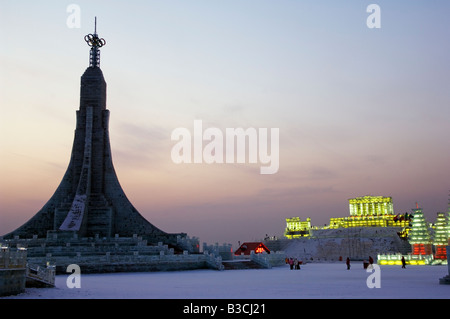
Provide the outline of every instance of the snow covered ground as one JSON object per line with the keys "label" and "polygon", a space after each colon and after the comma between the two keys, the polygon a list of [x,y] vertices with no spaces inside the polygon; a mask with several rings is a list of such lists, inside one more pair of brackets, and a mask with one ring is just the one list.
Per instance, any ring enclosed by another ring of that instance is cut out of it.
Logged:
{"label": "snow covered ground", "polygon": [[398,266],[380,266],[379,278],[380,288],[369,288],[367,284],[370,275],[370,282],[375,283],[375,273],[364,270],[361,262],[353,262],[351,269],[347,271],[345,263],[313,263],[302,265],[301,270],[290,270],[287,265],[270,269],[236,270],[217,271],[213,270],[201,270],[170,272],[97,274],[81,274],[81,288],[67,288],[66,281],[69,275],[57,275],[55,288],[27,288],[25,293],[0,299],[94,299],[99,298],[108,299],[253,299],[332,298],[347,298],[370,299],[382,298],[405,299],[423,298],[432,299],[450,299],[450,285],[440,285],[438,280],[448,274],[448,266],[408,266],[405,270]]}

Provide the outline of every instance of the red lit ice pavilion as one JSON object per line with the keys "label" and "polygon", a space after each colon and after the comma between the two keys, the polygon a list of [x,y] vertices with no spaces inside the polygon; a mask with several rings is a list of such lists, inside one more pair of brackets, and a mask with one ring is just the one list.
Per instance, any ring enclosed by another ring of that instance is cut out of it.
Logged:
{"label": "red lit ice pavilion", "polygon": [[267,252],[265,253],[270,253],[270,250],[261,242],[245,242],[236,250],[235,255],[238,256],[243,254],[244,255],[250,255],[252,251],[257,254],[260,253]]}

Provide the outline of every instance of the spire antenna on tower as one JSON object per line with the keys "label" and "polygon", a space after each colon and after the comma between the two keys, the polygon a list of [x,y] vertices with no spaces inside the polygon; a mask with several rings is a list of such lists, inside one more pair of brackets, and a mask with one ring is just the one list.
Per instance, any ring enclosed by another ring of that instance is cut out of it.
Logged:
{"label": "spire antenna on tower", "polygon": [[87,44],[91,47],[90,54],[90,67],[99,67],[100,65],[100,48],[104,46],[106,42],[103,38],[99,38],[97,32],[97,19],[95,16],[94,25],[94,34],[89,34],[84,37],[85,40]]}

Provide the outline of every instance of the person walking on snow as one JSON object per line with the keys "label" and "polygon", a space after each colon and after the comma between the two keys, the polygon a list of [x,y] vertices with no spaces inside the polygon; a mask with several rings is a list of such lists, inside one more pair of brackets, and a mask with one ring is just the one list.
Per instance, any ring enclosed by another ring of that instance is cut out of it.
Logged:
{"label": "person walking on snow", "polygon": [[294,267],[296,270],[300,269],[299,262],[297,258],[295,258],[294,261]]}
{"label": "person walking on snow", "polygon": [[350,270],[350,260],[348,256],[346,260],[347,270]]}

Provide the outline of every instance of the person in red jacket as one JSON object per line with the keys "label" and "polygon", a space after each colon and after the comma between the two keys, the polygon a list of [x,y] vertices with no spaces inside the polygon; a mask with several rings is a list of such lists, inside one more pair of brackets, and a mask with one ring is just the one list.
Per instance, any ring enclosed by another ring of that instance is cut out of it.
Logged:
{"label": "person in red jacket", "polygon": [[294,261],[293,258],[290,258],[289,261],[290,269],[292,270],[294,265]]}

